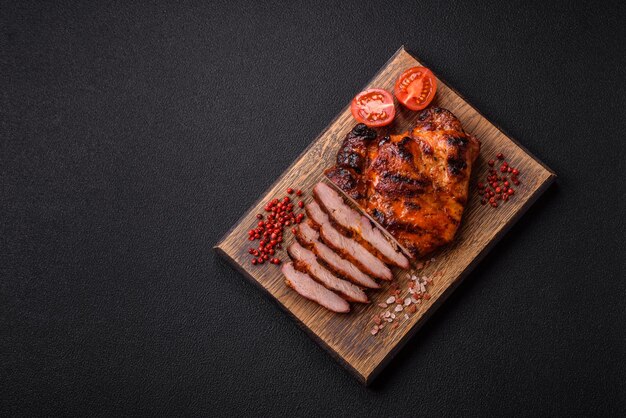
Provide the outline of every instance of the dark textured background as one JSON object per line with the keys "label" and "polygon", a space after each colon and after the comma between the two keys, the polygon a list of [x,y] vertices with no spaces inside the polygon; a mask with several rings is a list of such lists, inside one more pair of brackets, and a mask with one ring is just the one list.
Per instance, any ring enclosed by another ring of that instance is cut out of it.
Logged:
{"label": "dark textured background", "polygon": [[[528,5],[491,3],[446,5],[434,2],[292,4],[281,8],[242,2],[147,2],[141,5],[100,1],[45,4],[4,1],[1,8],[0,205],[0,414],[47,414],[98,415],[136,414],[260,416],[559,415],[626,415],[625,188],[625,8],[614,3],[571,2]],[[211,247],[403,43],[482,111],[558,173],[558,181],[519,222],[368,390],[360,386],[268,299],[216,256]]]}

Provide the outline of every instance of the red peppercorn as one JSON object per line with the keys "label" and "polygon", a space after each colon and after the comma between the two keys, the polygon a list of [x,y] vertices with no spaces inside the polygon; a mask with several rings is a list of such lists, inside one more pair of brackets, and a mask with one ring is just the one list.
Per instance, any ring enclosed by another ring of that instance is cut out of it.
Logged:
{"label": "red peppercorn", "polygon": [[519,171],[517,169],[513,169],[512,172],[512,174],[516,176],[519,175]]}
{"label": "red peppercorn", "polygon": [[499,207],[497,206],[499,205],[495,202],[490,204],[492,205],[491,206],[495,208]]}
{"label": "red peppercorn", "polygon": [[297,196],[301,196],[303,194],[302,190],[298,189],[296,193]]}
{"label": "red peppercorn", "polygon": [[252,264],[255,265],[257,264],[257,259],[255,258],[254,257],[251,261]]}
{"label": "red peppercorn", "polygon": [[258,265],[259,264],[263,264],[265,260],[261,257],[260,256],[257,260]]}
{"label": "red peppercorn", "polygon": [[505,159],[504,158],[504,155],[502,153],[498,153],[496,157],[501,160]]}
{"label": "red peppercorn", "polygon": [[509,182],[508,181],[504,181],[504,183],[503,183],[505,187],[508,187],[509,186]]}
{"label": "red peppercorn", "polygon": [[493,160],[489,160],[488,163],[489,166],[493,167],[495,163],[495,161]]}
{"label": "red peppercorn", "polygon": [[509,188],[507,192],[509,195],[513,195],[514,194],[514,190],[510,188],[510,190]]}
{"label": "red peppercorn", "polygon": [[299,208],[303,208],[304,207],[304,203],[305,202],[302,201],[298,202],[298,206]]}
{"label": "red peppercorn", "polygon": [[501,193],[501,189],[500,187],[496,187],[495,190],[496,193]]}
{"label": "red peppercorn", "polygon": [[487,202],[483,199],[481,199],[481,205],[485,205],[486,203]]}

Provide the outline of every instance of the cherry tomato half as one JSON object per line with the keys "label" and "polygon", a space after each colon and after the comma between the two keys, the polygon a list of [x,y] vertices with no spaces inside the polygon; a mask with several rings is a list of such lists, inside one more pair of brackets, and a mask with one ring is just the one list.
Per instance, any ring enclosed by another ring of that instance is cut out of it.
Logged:
{"label": "cherry tomato half", "polygon": [[435,95],[437,86],[436,79],[432,72],[427,67],[414,67],[403,72],[397,80],[394,89],[394,93],[399,102],[409,109],[414,110],[421,110],[427,107],[431,102]]}
{"label": "cherry tomato half", "polygon": [[356,95],[351,104],[351,111],[355,119],[359,122],[371,127],[379,127],[389,125],[393,120],[395,116],[395,109],[393,97],[390,93],[382,89],[368,89]]}

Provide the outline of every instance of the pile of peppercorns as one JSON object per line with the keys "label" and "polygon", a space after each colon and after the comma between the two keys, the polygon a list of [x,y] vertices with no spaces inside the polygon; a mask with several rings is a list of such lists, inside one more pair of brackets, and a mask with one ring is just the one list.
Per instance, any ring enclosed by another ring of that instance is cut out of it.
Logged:
{"label": "pile of peppercorns", "polygon": [[477,194],[482,195],[481,204],[484,205],[488,204],[494,208],[498,208],[498,202],[503,203],[508,201],[515,193],[513,185],[518,186],[520,182],[518,177],[520,173],[518,169],[510,166],[502,153],[498,153],[496,157],[500,165],[499,170],[495,168],[496,164],[496,160],[492,159],[487,162],[490,168],[486,177],[486,182],[477,182]]}
{"label": "pile of peppercorns", "polygon": [[[265,205],[264,210],[269,213],[265,216],[260,213],[256,215],[258,222],[256,228],[248,230],[248,237],[249,241],[260,240],[258,248],[249,248],[248,252],[253,256],[251,262],[253,265],[264,264],[266,261],[276,265],[281,264],[281,260],[276,256],[276,251],[282,249],[283,235],[283,231],[284,227],[301,223],[304,218],[304,213],[295,214],[294,209],[294,203],[289,196],[285,196],[282,200],[275,198],[270,201]],[[287,188],[287,195],[296,194],[299,198],[304,193],[300,190],[294,191],[294,188]],[[300,201],[295,204],[300,208],[303,208],[304,202]]]}

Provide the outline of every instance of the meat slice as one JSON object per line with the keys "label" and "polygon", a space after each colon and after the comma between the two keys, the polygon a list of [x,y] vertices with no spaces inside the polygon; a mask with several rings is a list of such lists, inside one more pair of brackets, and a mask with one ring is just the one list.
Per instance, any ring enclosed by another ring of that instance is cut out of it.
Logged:
{"label": "meat slice", "polygon": [[319,234],[307,223],[301,223],[298,227],[296,237],[303,246],[310,248],[318,257],[322,261],[333,271],[343,277],[360,286],[377,289],[381,287],[370,277],[361,271],[353,264],[347,260],[341,257],[326,245],[319,241]]}
{"label": "meat slice", "polygon": [[409,260],[401,253],[397,251],[391,243],[387,240],[379,229],[373,226],[369,219],[348,206],[340,195],[331,187],[323,183],[319,183],[313,188],[314,197],[321,207],[330,217],[334,222],[343,228],[354,233],[357,238],[365,243],[373,250],[386,262],[397,266],[404,269],[409,268]]}
{"label": "meat slice", "polygon": [[387,281],[392,280],[393,276],[391,270],[380,260],[373,255],[364,247],[351,238],[348,238],[341,234],[329,223],[321,224],[320,231],[320,236],[325,243],[339,253],[358,266],[360,270],[373,277],[379,278]]}
{"label": "meat slice", "polygon": [[314,253],[306,249],[296,242],[291,245],[288,249],[288,253],[294,261],[294,265],[298,270],[302,270],[306,272],[313,278],[328,289],[334,291],[348,301],[356,302],[367,303],[368,299],[365,293],[357,286],[344,280],[340,279],[328,270],[319,264]]}
{"label": "meat slice", "polygon": [[316,224],[322,239],[327,245],[358,266],[360,270],[371,276],[387,280],[392,280],[392,273],[386,265],[372,254],[365,248],[352,239],[344,236],[331,225],[328,216],[315,201],[306,205],[306,210],[309,215],[311,221]]}
{"label": "meat slice", "polygon": [[323,224],[330,223],[330,219],[327,214],[320,206],[315,200],[305,205],[305,210],[310,220],[314,223],[313,227],[319,230],[319,227]]}
{"label": "meat slice", "polygon": [[286,279],[287,286],[291,288],[304,297],[315,302],[333,312],[340,313],[346,313],[350,311],[350,307],[348,303],[339,296],[313,280],[308,274],[298,271],[294,268],[293,263],[286,263],[281,269]]}

